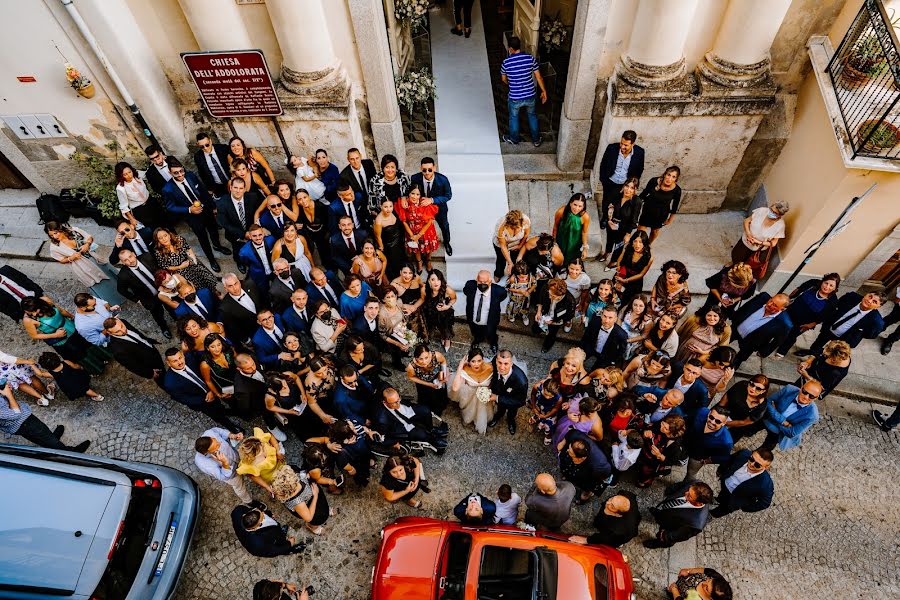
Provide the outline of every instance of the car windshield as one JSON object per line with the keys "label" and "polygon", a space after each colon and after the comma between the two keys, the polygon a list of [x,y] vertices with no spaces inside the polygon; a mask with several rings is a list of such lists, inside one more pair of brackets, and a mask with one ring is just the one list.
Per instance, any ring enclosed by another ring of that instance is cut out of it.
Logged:
{"label": "car windshield", "polygon": [[440,600],[460,600],[464,599],[466,573],[471,549],[472,539],[470,534],[456,531],[449,534],[442,558],[441,569],[441,578],[436,597]]}

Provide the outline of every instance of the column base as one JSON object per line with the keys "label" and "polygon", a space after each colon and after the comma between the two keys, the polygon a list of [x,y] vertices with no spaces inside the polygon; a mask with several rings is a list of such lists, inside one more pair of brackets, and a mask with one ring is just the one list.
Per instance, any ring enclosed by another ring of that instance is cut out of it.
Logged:
{"label": "column base", "polygon": [[755,64],[739,64],[730,62],[708,51],[705,56],[705,60],[698,64],[697,72],[707,79],[721,86],[738,89],[743,88],[758,87],[770,82],[770,59],[765,59]]}
{"label": "column base", "polygon": [[573,172],[583,170],[591,127],[592,119],[569,119],[565,115],[561,115],[558,141],[557,146],[557,165],[561,171]]}
{"label": "column base", "polygon": [[669,65],[659,66],[643,64],[623,55],[617,70],[618,76],[634,87],[648,89],[670,89],[678,86],[687,74],[684,57]]}
{"label": "column base", "polygon": [[349,106],[351,85],[343,67],[339,64],[319,71],[309,72],[299,72],[283,66],[280,80],[277,85],[277,90],[282,103],[286,107],[344,107]]}

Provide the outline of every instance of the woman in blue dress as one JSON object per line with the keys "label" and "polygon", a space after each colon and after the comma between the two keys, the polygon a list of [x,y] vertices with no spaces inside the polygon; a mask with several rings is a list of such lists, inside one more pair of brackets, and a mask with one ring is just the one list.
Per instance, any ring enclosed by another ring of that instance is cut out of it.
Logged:
{"label": "woman in blue dress", "polygon": [[358,275],[350,274],[345,280],[345,291],[341,294],[339,311],[342,317],[350,323],[362,314],[366,301],[370,295],[373,295],[370,286],[361,279]]}

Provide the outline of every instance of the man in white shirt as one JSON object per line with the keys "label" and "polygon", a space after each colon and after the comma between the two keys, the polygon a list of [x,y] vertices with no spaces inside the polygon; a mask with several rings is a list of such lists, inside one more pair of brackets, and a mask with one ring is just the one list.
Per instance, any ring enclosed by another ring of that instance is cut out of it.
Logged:
{"label": "man in white shirt", "polygon": [[778,294],[770,297],[768,293],[762,292],[740,306],[732,318],[732,329],[734,337],[738,340],[739,350],[736,357],[731,366],[736,368],[753,353],[757,352],[762,356],[768,355],[775,349],[783,336],[787,334],[790,328],[789,323],[784,312],[790,303],[789,297],[785,294]]}
{"label": "man in white shirt", "polygon": [[439,427],[434,427],[431,411],[426,406],[419,404],[413,406],[402,402],[399,392],[392,387],[387,387],[382,392],[382,405],[376,408],[372,428],[383,435],[385,444],[399,446],[400,443],[419,442],[429,443],[439,454],[443,453],[448,446],[447,437],[449,429],[446,423],[442,422]]}
{"label": "man in white shirt", "polygon": [[240,433],[231,433],[223,428],[211,428],[204,432],[195,442],[195,453],[194,462],[198,469],[213,478],[228,484],[243,503],[249,503],[252,499],[243,477],[236,472],[240,459],[231,441],[238,443],[245,437]]}
{"label": "man in white shirt", "polygon": [[76,331],[90,343],[97,346],[105,347],[110,339],[103,332],[103,324],[104,320],[119,313],[120,307],[116,305],[111,305],[104,300],[86,293],[78,293],[74,298],[76,309],[74,320]]}
{"label": "man in white shirt", "polygon": [[198,149],[194,154],[194,161],[201,179],[207,187],[217,197],[226,193],[229,179],[229,171],[228,160],[229,148],[223,144],[214,144],[206,132],[199,132],[196,137]]}
{"label": "man in white shirt", "polygon": [[243,342],[250,338],[257,328],[256,320],[258,308],[262,308],[262,302],[252,283],[247,283],[251,293],[245,290],[242,283],[235,273],[228,273],[222,280],[226,293],[220,305],[220,310],[223,322],[231,340],[235,342]]}
{"label": "man in white shirt", "polygon": [[770,506],[774,493],[774,486],[768,470],[774,458],[773,451],[763,448],[754,451],[742,450],[734,453],[730,459],[719,467],[717,472],[721,485],[721,489],[717,499],[718,507],[710,511],[711,516],[721,517],[738,510],[745,512],[756,512],[764,510]]}
{"label": "man in white shirt", "polygon": [[845,342],[852,348],[858,346],[863,339],[876,339],[884,329],[884,322],[878,310],[886,299],[882,293],[874,292],[867,293],[863,296],[855,292],[848,292],[839,299],[835,307],[824,317],[819,335],[808,351],[798,349],[795,353],[819,356],[826,343],[833,340],[841,340]]}

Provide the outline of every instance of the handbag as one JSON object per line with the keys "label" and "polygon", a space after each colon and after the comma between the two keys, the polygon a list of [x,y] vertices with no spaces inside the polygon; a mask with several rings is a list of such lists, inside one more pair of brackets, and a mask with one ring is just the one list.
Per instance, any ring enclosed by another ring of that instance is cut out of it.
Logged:
{"label": "handbag", "polygon": [[758,280],[765,276],[773,247],[768,247],[770,248],[757,250],[747,259],[746,264],[751,268],[754,278]]}

